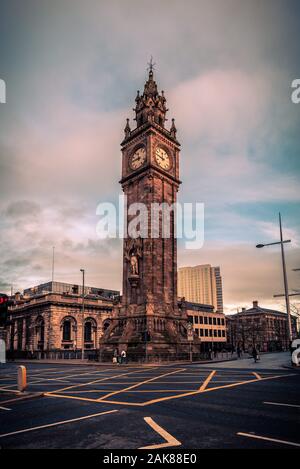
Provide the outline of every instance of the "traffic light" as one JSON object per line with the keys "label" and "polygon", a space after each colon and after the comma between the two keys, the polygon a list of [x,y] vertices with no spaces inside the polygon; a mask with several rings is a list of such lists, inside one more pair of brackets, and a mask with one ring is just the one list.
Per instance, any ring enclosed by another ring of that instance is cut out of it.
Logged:
{"label": "traffic light", "polygon": [[1,294],[0,292],[0,327],[4,328],[4,326],[5,328],[7,323],[8,305],[8,296],[5,294]]}

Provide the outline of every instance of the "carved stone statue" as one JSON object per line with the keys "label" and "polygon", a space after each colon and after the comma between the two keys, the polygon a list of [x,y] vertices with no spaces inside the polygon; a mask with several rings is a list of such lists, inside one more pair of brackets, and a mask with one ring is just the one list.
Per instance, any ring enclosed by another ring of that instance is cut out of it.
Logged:
{"label": "carved stone statue", "polygon": [[128,261],[129,265],[130,276],[135,276],[135,277],[139,276],[139,261],[138,259],[142,257],[142,239],[140,238],[134,239],[128,238],[130,239],[125,240],[124,251],[124,255],[126,260]]}
{"label": "carved stone statue", "polygon": [[134,250],[131,254],[130,259],[130,267],[131,275],[137,275],[139,274],[138,269],[138,258],[135,251]]}

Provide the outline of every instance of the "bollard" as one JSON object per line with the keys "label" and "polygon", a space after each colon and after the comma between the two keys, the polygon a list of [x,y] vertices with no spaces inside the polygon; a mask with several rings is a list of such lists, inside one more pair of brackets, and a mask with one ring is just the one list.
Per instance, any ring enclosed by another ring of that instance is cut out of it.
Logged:
{"label": "bollard", "polygon": [[26,367],[24,366],[19,366],[18,369],[18,389],[20,392],[24,392],[27,387],[27,376]]}

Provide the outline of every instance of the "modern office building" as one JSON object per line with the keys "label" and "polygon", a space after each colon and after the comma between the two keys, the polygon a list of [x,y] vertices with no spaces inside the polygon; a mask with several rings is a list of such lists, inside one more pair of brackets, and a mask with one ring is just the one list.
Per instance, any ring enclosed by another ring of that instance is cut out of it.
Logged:
{"label": "modern office building", "polygon": [[223,307],[222,278],[220,272],[220,267],[213,267],[207,264],[190,267],[185,267],[179,268],[178,275],[178,295],[185,298],[188,302],[213,305],[217,312],[222,313]]}
{"label": "modern office building", "polygon": [[224,313],[215,312],[213,305],[200,304],[184,301],[180,301],[179,306],[185,310],[188,316],[188,320],[192,324],[196,335],[200,340],[200,351],[205,352],[210,349],[214,351],[220,351],[225,348],[227,341],[226,322]]}

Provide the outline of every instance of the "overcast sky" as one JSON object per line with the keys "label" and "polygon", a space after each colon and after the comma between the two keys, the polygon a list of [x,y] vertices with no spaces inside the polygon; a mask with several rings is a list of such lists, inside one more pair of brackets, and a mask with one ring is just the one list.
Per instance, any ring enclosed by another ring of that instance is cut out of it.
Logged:
{"label": "overcast sky", "polygon": [[[300,273],[292,273],[291,268],[300,267],[300,197],[299,184],[300,162],[300,106],[291,102],[291,82],[300,76],[300,2],[296,0],[216,0],[158,1],[42,0],[0,0],[0,76],[7,84],[7,104],[0,104],[0,290],[19,290],[51,279],[52,245],[56,247],[55,280],[78,283],[82,280],[79,268],[85,267],[87,284],[106,288],[121,289],[121,244],[120,240],[100,241],[96,235],[96,208],[99,202],[116,201],[120,192],[119,184],[121,164],[120,147],[126,117],[134,118],[132,109],[137,89],[142,89],[146,78],[147,61],[152,54],[156,63],[155,77],[160,88],[165,90],[170,118],[175,116],[181,145],[181,178],[183,182],[179,195],[180,202],[203,202],[205,206],[205,244],[199,251],[187,251],[179,244],[178,266],[208,263],[220,266],[223,277],[225,304],[228,312],[248,305],[255,299],[265,306],[276,305],[272,295],[283,291],[279,247],[256,250],[255,243],[278,241],[278,211],[282,212],[285,237],[293,240],[286,250],[290,289],[300,288]],[[281,309],[284,301],[278,300],[277,307]]]}

